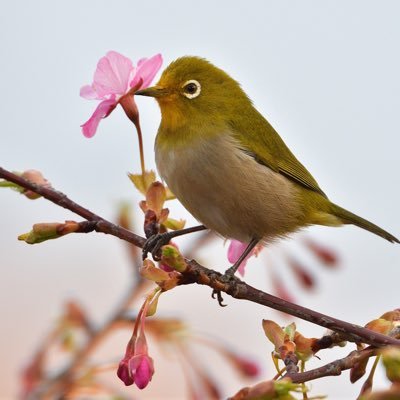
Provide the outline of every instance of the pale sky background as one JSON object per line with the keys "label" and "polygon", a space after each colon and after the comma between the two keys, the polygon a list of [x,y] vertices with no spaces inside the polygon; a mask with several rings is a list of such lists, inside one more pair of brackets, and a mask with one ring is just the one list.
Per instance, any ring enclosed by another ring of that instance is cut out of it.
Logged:
{"label": "pale sky background", "polygon": [[[0,106],[1,128],[0,165],[12,170],[40,169],[56,188],[106,218],[114,218],[117,205],[122,198],[136,203],[140,198],[126,177],[126,171],[140,171],[136,135],[131,124],[119,109],[101,123],[97,134],[91,141],[82,136],[79,125],[89,117],[96,104],[79,98],[79,87],[91,82],[97,61],[109,50],[116,50],[135,60],[161,52],[166,64],[186,54],[203,56],[224,69],[240,82],[259,110],[268,118],[301,161],[306,165],[332,200],[380,225],[395,235],[400,236],[399,134],[400,84],[400,3],[396,1],[210,1],[36,1],[3,1],[0,14],[1,94]],[[0,196],[1,243],[0,315],[1,321],[0,362],[0,399],[13,399],[18,391],[18,373],[60,311],[64,301],[72,296],[78,298],[100,323],[106,317],[127,285],[129,268],[123,244],[116,239],[97,234],[75,235],[31,247],[16,240],[17,235],[27,231],[36,222],[78,219],[70,213],[42,200],[31,202],[11,191],[2,190]],[[310,259],[303,260],[318,273],[318,289],[312,294],[301,294],[286,268],[283,272],[301,305],[362,325],[397,306],[400,248],[362,230],[351,227],[336,229],[319,227],[309,230],[314,237],[339,251],[342,261],[338,272],[321,269]],[[195,328],[221,337],[265,364],[264,380],[275,375],[269,363],[271,347],[263,336],[261,318],[270,318],[285,324],[291,321],[263,307],[227,299],[229,306],[223,309],[210,299],[210,289],[191,286],[168,293],[160,301],[159,314],[184,316]],[[138,398],[184,399],[179,369],[156,359],[156,374],[149,389],[142,392],[129,388]],[[153,143],[160,117],[158,107],[152,99],[139,99],[148,166],[154,168]],[[354,399],[362,383],[351,386],[346,372],[342,377],[312,382],[313,394],[330,394],[332,399]],[[265,290],[272,289],[261,258],[249,263],[246,282]],[[222,241],[204,252],[203,262],[223,269],[228,266]],[[244,385],[228,370],[213,369],[214,377],[225,382],[224,395],[232,394]],[[300,331],[312,336],[322,336],[324,329],[296,320]],[[346,350],[321,352],[320,356],[325,363],[351,351],[350,345]],[[194,223],[180,206],[171,206],[172,214]],[[123,353],[128,334],[113,354]],[[162,398],[159,389],[167,381]]]}

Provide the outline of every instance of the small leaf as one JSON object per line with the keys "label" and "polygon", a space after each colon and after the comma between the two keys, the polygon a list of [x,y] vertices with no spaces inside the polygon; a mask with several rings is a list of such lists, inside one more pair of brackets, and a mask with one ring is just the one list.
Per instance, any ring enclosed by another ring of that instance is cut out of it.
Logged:
{"label": "small leaf", "polygon": [[152,281],[157,282],[161,282],[169,279],[169,275],[168,272],[156,267],[154,263],[151,260],[147,259],[143,261],[143,266],[141,267],[139,273],[140,271],[141,276]]}
{"label": "small leaf", "polygon": [[164,203],[166,199],[166,192],[164,186],[161,182],[156,181],[151,183],[146,193],[146,199],[147,207],[155,212],[159,216],[163,207]]}
{"label": "small leaf", "polygon": [[182,219],[178,220],[172,218],[168,218],[164,223],[163,221],[164,226],[172,230],[178,230],[183,229],[186,223],[186,221]]}
{"label": "small leaf", "polygon": [[148,308],[147,311],[146,315],[147,317],[155,315],[155,314],[157,310],[159,298],[162,292],[163,291],[159,290],[156,295],[155,295]]}
{"label": "small leaf", "polygon": [[284,344],[285,337],[286,335],[284,331],[278,324],[273,321],[269,320],[263,320],[262,323],[263,328],[266,335],[269,340],[274,344],[276,352],[277,351],[278,351],[280,347]]}
{"label": "small leaf", "polygon": [[400,349],[396,347],[388,347],[382,351],[382,360],[386,370],[386,374],[388,379],[392,382],[398,384],[400,383]]}
{"label": "small leaf", "polygon": [[144,175],[140,174],[136,174],[128,173],[128,176],[139,192],[145,195],[148,189],[152,182],[156,181],[156,176],[155,172],[151,170],[152,171],[146,171]]}
{"label": "small leaf", "polygon": [[287,336],[289,340],[294,340],[295,335],[296,331],[296,325],[294,322],[285,327],[284,331]]}
{"label": "small leaf", "polygon": [[12,182],[7,181],[5,180],[1,180],[0,183],[0,187],[7,188],[11,188],[19,192],[23,192],[25,189],[18,185]]}
{"label": "small leaf", "polygon": [[385,319],[380,318],[369,322],[369,323],[365,325],[366,328],[379,333],[384,334],[388,334],[394,326],[393,322],[389,321]]}
{"label": "small leaf", "polygon": [[380,318],[389,321],[400,321],[400,309],[397,309],[392,311],[384,313]]}

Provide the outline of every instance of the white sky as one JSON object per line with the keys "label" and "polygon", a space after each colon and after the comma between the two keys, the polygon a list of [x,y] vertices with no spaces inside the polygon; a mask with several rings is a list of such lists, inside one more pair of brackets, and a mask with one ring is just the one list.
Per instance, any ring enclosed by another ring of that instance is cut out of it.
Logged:
{"label": "white sky", "polygon": [[[400,235],[398,206],[400,198],[399,163],[400,56],[400,3],[396,1],[218,1],[79,1],[59,2],[37,0],[33,2],[3,2],[0,16],[1,92],[0,114],[2,122],[0,153],[0,165],[13,170],[40,169],[56,188],[102,215],[111,219],[120,199],[140,200],[126,177],[126,172],[140,170],[135,131],[122,112],[116,111],[101,124],[95,138],[88,140],[81,135],[79,125],[89,117],[95,105],[78,97],[79,87],[91,81],[97,60],[109,50],[116,50],[135,60],[161,52],[167,64],[177,57],[188,54],[203,56],[224,69],[240,82],[259,110],[266,115],[297,156],[309,169],[332,200],[380,225],[396,235]],[[30,229],[32,223],[75,219],[73,215],[42,200],[30,202],[9,191],[0,194],[1,244],[0,317],[2,321],[0,349],[3,361],[0,365],[0,399],[14,398],[17,388],[17,372],[61,309],[62,301],[71,296],[77,296],[100,322],[112,308],[128,281],[127,258],[120,241],[99,235],[73,236],[38,246],[29,246],[16,241],[17,235]],[[361,325],[398,306],[399,248],[357,228],[348,227],[339,229],[315,228],[309,230],[321,241],[337,249],[342,256],[342,268],[336,273],[319,270],[319,290],[312,294],[295,293],[301,304]],[[192,286],[168,294],[160,302],[160,313],[185,316],[197,328],[223,337],[266,362],[271,348],[263,337],[260,322],[263,317],[287,323],[282,317],[264,308],[229,300],[229,307],[221,309],[209,299],[209,290]],[[148,165],[154,167],[152,146],[159,121],[159,112],[154,100],[139,99]],[[332,399],[354,398],[361,385],[350,386],[346,372],[343,377],[329,379],[313,384],[314,394],[330,393]],[[246,281],[262,289],[270,289],[261,259],[251,263]],[[219,243],[202,258],[209,265],[227,266],[224,247]],[[228,382],[226,395],[231,394],[241,386],[232,376],[222,377],[215,371],[215,376]],[[301,331],[314,336],[320,336],[324,330],[298,321]],[[172,376],[159,368],[153,386]],[[171,206],[174,216],[190,218],[180,207]],[[334,352],[324,351],[321,355],[324,363],[335,358]],[[140,398],[155,398],[151,390],[140,394]],[[273,371],[266,369],[265,377],[272,377]],[[179,396],[171,387],[171,399]]]}

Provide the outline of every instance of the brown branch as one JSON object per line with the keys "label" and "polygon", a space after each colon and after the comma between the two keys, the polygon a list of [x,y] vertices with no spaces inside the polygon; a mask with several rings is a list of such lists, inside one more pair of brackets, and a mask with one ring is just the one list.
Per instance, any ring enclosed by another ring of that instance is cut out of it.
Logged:
{"label": "brown branch", "polygon": [[[224,282],[220,279],[221,274],[199,264],[194,260],[187,260],[188,267],[182,274],[180,284],[188,284],[195,283],[208,286],[219,291],[224,292],[237,299],[243,299],[278,310],[337,332],[346,340],[366,343],[378,347],[389,345],[400,346],[400,340],[389,337],[354,324],[337,319],[289,302],[259,290],[245,283],[237,278],[229,282]],[[137,235],[128,230],[123,228],[104,219],[69,199],[66,195],[51,188],[40,186],[30,182],[23,178],[0,167],[0,177],[39,194],[57,205],[67,209],[94,223],[93,227],[96,231],[112,235],[140,247],[145,243],[145,238]]]}
{"label": "brown branch", "polygon": [[342,371],[350,369],[363,360],[372,356],[375,356],[378,350],[377,348],[370,347],[360,351],[356,350],[352,352],[347,356],[341,359],[336,360],[323,366],[305,372],[293,373],[289,374],[289,373],[284,376],[285,378],[289,377],[294,383],[302,383],[313,380],[323,377],[330,376],[336,376],[341,375]]}
{"label": "brown branch", "polygon": [[[352,368],[365,359],[376,355],[378,349],[370,347],[360,351],[354,351],[342,359],[337,360],[315,369],[304,372],[297,372],[287,373],[282,379],[290,379],[292,383],[302,384],[309,381],[328,376],[338,376],[344,371]],[[276,385],[278,382],[274,380],[261,382],[251,387],[247,387],[243,388],[233,396],[228,399],[230,400],[247,400],[266,397],[271,398],[276,395]],[[295,369],[295,364],[297,360],[294,357],[292,368]]]}
{"label": "brown branch", "polygon": [[64,194],[51,188],[35,184],[15,174],[0,167],[0,177],[6,180],[14,183],[28,190],[30,190],[42,196],[48,200],[59,206],[67,209],[89,221],[96,222],[90,229],[100,232],[118,237],[123,240],[127,241],[139,247],[143,247],[145,239],[122,227],[105,220],[94,213],[78,204],[70,199]]}

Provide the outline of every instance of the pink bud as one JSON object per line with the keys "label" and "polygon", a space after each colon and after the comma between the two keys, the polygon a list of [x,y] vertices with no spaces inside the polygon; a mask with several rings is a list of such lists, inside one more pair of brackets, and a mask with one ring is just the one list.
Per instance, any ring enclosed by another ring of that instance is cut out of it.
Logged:
{"label": "pink bud", "polygon": [[[21,176],[29,181],[41,186],[47,187],[51,187],[50,183],[44,177],[40,171],[34,170],[25,170],[21,175]],[[32,191],[28,190],[25,189],[22,193],[23,194],[28,198],[32,200],[36,199],[41,197],[42,196]]]}
{"label": "pink bud", "polygon": [[295,275],[301,285],[306,289],[312,289],[315,285],[315,281],[313,275],[301,264],[295,259],[292,256],[288,257],[288,263]]}
{"label": "pink bud", "polygon": [[307,246],[311,251],[325,266],[333,268],[337,266],[339,260],[337,254],[334,253],[334,251],[326,247],[325,247],[318,243],[317,243],[309,238],[304,241]]}
{"label": "pink bud", "polygon": [[259,375],[260,369],[257,363],[254,362],[245,358],[240,357],[236,357],[235,362],[235,363],[239,370],[244,376],[249,377],[255,377]]}
{"label": "pink bud", "polygon": [[152,358],[146,354],[142,354],[132,358],[129,362],[129,367],[130,373],[133,378],[134,382],[139,389],[144,389],[148,384],[151,380],[154,373],[154,367]]}
{"label": "pink bud", "polygon": [[134,381],[130,373],[129,366],[129,359],[124,358],[119,364],[119,366],[117,372],[118,377],[123,381],[126,386],[131,386],[134,382]]}

